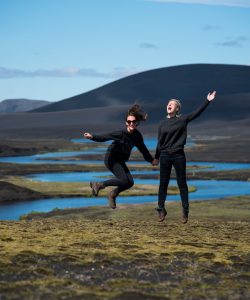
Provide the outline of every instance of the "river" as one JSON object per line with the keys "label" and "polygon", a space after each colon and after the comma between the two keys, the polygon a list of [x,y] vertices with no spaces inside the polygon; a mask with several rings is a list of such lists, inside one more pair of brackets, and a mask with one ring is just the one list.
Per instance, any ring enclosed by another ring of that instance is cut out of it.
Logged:
{"label": "river", "polygon": [[[1,204],[0,217],[1,220],[17,220],[21,215],[29,213],[33,211],[47,212],[57,208],[61,209],[68,208],[82,207],[107,204],[107,199],[102,197],[94,198],[81,198],[66,198],[54,199],[56,198],[38,200],[17,202],[8,204]],[[192,185],[196,187],[197,191],[189,194],[191,201],[196,200],[200,200],[219,199],[230,196],[246,195],[250,194],[250,182],[217,180],[189,180],[187,185]],[[110,172],[69,172],[65,173],[58,173],[38,174],[26,176],[31,180],[61,182],[88,182],[94,180],[100,180],[98,176],[109,176]],[[83,164],[94,163],[85,160],[77,161],[72,160],[66,161],[56,161],[52,158],[65,157],[69,157],[86,153],[81,150],[76,152],[65,152],[49,153],[38,155],[0,158],[0,162],[25,163],[66,163]],[[250,163],[242,163],[188,162],[188,165],[204,166],[204,170],[208,171],[246,169],[250,169]],[[137,203],[157,202],[157,196],[143,196],[137,197],[118,197],[118,204],[129,203]],[[141,184],[159,184],[159,180],[147,179],[140,179],[136,178],[134,183]],[[145,141],[149,149],[154,149],[155,145],[155,141],[151,139]],[[166,201],[180,201],[179,195],[175,196],[170,195]],[[100,148],[93,150],[99,153],[103,153],[106,148]],[[170,184],[176,186],[176,181],[171,179]],[[133,174],[137,174],[150,173],[149,172],[133,172]],[[92,150],[88,150],[88,153],[93,153]],[[48,160],[43,160],[43,158],[51,158]],[[104,163],[101,161],[96,161],[96,163]],[[153,173],[160,171],[149,171]],[[130,164],[137,162],[130,162]]]}

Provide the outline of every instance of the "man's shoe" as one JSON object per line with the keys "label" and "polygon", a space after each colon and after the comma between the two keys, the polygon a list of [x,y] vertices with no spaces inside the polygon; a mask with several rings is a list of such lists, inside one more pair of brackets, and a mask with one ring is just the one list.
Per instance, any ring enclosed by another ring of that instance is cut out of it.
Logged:
{"label": "man's shoe", "polygon": [[181,222],[184,224],[186,224],[188,221],[188,212],[183,211],[182,214]]}
{"label": "man's shoe", "polygon": [[115,189],[113,190],[109,193],[107,197],[108,197],[109,205],[110,208],[115,209],[116,207],[116,198],[118,195],[118,191]]}
{"label": "man's shoe", "polygon": [[167,214],[167,212],[165,208],[161,209],[157,209],[158,213],[158,222],[163,222],[164,221]]}
{"label": "man's shoe", "polygon": [[105,188],[104,184],[100,182],[90,182],[90,186],[92,190],[92,195],[96,197],[97,197],[100,190]]}

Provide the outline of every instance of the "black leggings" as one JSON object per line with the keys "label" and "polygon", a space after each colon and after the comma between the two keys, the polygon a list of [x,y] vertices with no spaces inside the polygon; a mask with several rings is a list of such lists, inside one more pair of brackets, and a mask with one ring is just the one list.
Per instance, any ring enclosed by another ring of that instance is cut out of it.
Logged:
{"label": "black leggings", "polygon": [[158,199],[158,209],[162,210],[165,206],[165,202],[167,194],[167,191],[171,173],[172,166],[174,167],[176,174],[177,183],[179,188],[181,197],[183,210],[187,213],[189,209],[188,188],[186,178],[186,159],[184,151],[181,150],[174,153],[161,154],[160,159],[160,181]]}
{"label": "black leggings", "polygon": [[122,161],[118,161],[114,158],[113,158],[109,155],[105,157],[105,164],[108,169],[115,175],[115,178],[110,179],[103,182],[104,186],[117,186],[117,193],[119,193],[130,188],[134,185],[134,181],[132,176],[126,164]]}

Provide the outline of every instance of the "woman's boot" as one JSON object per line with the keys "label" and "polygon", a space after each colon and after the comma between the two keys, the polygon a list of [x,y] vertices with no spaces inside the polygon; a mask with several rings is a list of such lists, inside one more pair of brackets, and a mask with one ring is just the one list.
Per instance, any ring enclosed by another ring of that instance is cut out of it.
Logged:
{"label": "woman's boot", "polygon": [[184,225],[185,224],[188,222],[188,211],[183,209],[182,214],[181,221]]}
{"label": "woman's boot", "polygon": [[97,197],[100,190],[105,188],[104,184],[101,182],[90,182],[90,186],[92,190],[92,195],[96,197]]}
{"label": "woman's boot", "polygon": [[165,208],[165,207],[163,208],[156,208],[156,209],[158,212],[158,222],[162,222],[164,221],[167,214],[167,212]]}
{"label": "woman's boot", "polygon": [[119,193],[117,188],[113,190],[108,194],[108,199],[110,208],[115,209],[116,207],[116,197],[117,197]]}

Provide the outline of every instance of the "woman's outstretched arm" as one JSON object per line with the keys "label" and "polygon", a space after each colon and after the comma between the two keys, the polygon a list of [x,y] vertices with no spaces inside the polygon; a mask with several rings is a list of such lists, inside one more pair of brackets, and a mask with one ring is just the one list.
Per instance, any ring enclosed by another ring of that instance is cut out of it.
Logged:
{"label": "woman's outstretched arm", "polygon": [[214,91],[210,93],[207,96],[207,98],[205,102],[197,109],[193,112],[187,115],[187,122],[189,122],[195,119],[200,116],[202,112],[206,109],[210,102],[215,99],[216,91]]}
{"label": "woman's outstretched arm", "polygon": [[97,142],[104,142],[106,141],[120,139],[122,134],[122,132],[120,131],[113,131],[115,132],[104,134],[98,135],[92,134],[87,132],[83,133],[83,136],[88,139],[90,139]]}

